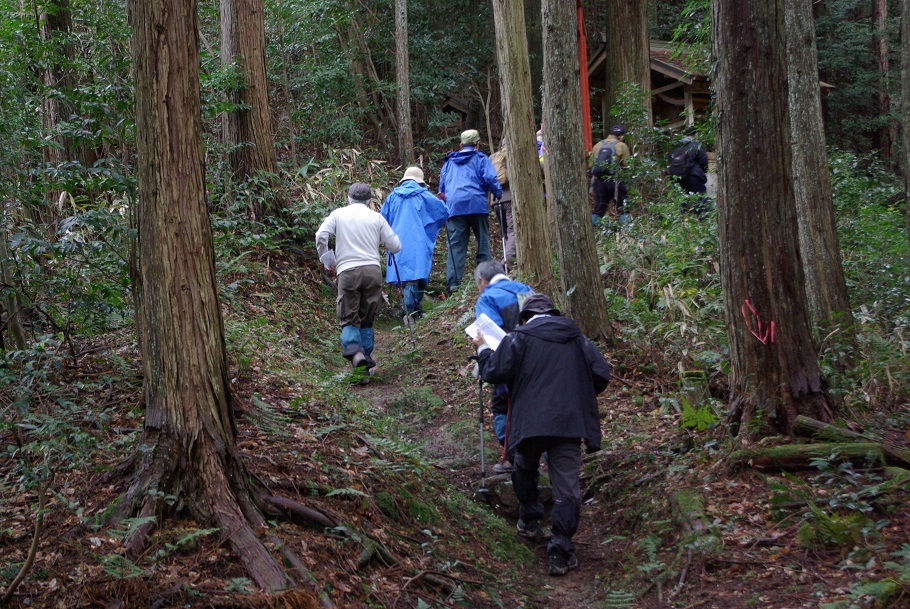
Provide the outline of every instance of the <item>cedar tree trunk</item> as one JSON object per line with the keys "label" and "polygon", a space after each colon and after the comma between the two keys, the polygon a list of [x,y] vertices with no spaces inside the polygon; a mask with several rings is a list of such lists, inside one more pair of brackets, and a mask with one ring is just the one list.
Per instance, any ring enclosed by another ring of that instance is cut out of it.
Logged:
{"label": "cedar tree trunk", "polygon": [[[277,591],[287,586],[284,571],[259,541],[252,527],[268,527],[253,501],[252,484],[236,448],[236,430],[228,384],[223,326],[215,279],[214,252],[206,203],[200,105],[196,0],[145,0],[131,3],[133,66],[135,74],[139,249],[138,323],[145,381],[146,418],[135,474],[117,508],[118,515],[132,512],[144,516],[161,515],[169,509],[162,497],[171,496],[201,523],[217,525],[253,580],[266,591]],[[128,540],[127,549],[137,552],[148,530],[142,530]]]}
{"label": "cedar tree trunk", "polygon": [[587,336],[612,338],[601,279],[588,200],[585,174],[586,158],[581,120],[580,78],[579,74],[576,12],[575,5],[564,0],[544,0],[542,4],[544,62],[543,120],[551,181],[547,195],[553,208],[557,229],[561,287],[567,315],[573,319]]}
{"label": "cedar tree trunk", "polygon": [[509,185],[512,195],[512,210],[517,242],[517,257],[520,271],[533,279],[541,289],[548,290],[552,287],[550,231],[539,160],[536,149],[535,125],[524,8],[522,0],[493,0],[493,6],[503,110],[506,120]]}
{"label": "cedar tree trunk", "polygon": [[876,99],[879,113],[882,123],[875,136],[876,147],[879,148],[882,159],[890,162],[892,158],[892,147],[895,137],[890,105],[890,70],[888,52],[887,29],[888,7],[887,0],[873,0],[873,46],[878,66],[879,78]]}
{"label": "cedar tree trunk", "polygon": [[910,240],[910,0],[901,0],[901,89],[902,93],[901,112],[903,135],[902,139],[903,159],[904,196],[907,207],[906,218],[906,225],[908,240]]}
{"label": "cedar tree trunk", "polygon": [[[606,3],[606,21],[605,26],[606,44],[609,51],[606,55],[605,66],[606,85],[604,94],[605,98],[604,132],[603,137],[607,135],[610,125],[608,119],[610,110],[618,102],[621,85],[630,84],[637,85],[641,93],[646,94],[650,91],[650,44],[648,24],[648,0],[612,0]],[[651,116],[651,99],[649,93],[644,99],[649,118]]]}
{"label": "cedar tree trunk", "polygon": [[789,129],[786,41],[783,0],[713,0],[714,52],[717,58],[717,92],[720,187],[718,195],[719,247],[731,362],[731,422],[737,431],[743,422],[747,438],[775,432],[789,433],[798,414],[825,421],[832,420],[832,408],[811,335],[800,254]]}
{"label": "cedar tree trunk", "polygon": [[408,27],[407,0],[395,0],[396,75],[397,93],[397,108],[398,138],[400,161],[403,166],[409,166],[414,161],[414,151],[410,113],[409,61],[408,52]]}
{"label": "cedar tree trunk", "polygon": [[264,22],[264,0],[221,0],[221,59],[224,66],[235,64],[243,83],[238,87],[228,91],[229,101],[244,108],[226,112],[223,117],[223,136],[226,144],[230,146],[229,157],[231,168],[239,178],[244,179],[253,176],[259,171],[274,172],[276,168],[276,156],[274,148],[274,136],[269,106],[267,85]]}
{"label": "cedar tree trunk", "polygon": [[798,220],[800,252],[805,276],[807,302],[810,320],[817,342],[827,336],[838,325],[841,329],[837,340],[853,344],[852,318],[841,260],[834,212],[832,187],[822,115],[814,21],[809,0],[786,0],[786,19],[790,125],[790,139],[793,157],[793,173]]}

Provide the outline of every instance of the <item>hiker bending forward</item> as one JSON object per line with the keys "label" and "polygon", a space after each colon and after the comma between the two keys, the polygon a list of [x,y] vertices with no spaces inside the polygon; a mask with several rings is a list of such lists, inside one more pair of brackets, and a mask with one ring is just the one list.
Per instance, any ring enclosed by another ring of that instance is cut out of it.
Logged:
{"label": "hiker bending forward", "polygon": [[[365,368],[368,372],[376,365],[371,356],[374,345],[373,321],[381,306],[383,282],[379,248],[384,247],[394,254],[401,250],[401,241],[384,217],[367,207],[371,197],[371,188],[367,183],[353,183],[348,192],[348,205],[335,210],[323,221],[316,234],[317,251],[325,266],[338,273],[338,292],[336,307],[341,327],[340,340],[344,357],[349,360],[354,368]],[[329,256],[329,238],[333,234],[335,238],[334,262]]]}
{"label": "hiker bending forward", "polygon": [[589,453],[601,449],[601,431],[596,395],[605,389],[610,379],[611,368],[597,349],[571,320],[561,316],[550,298],[540,293],[526,298],[519,315],[520,326],[506,336],[495,351],[487,346],[481,333],[474,341],[478,354],[481,378],[489,383],[507,383],[510,396],[508,450],[513,464],[512,481],[520,506],[517,528],[520,535],[539,541],[545,537],[540,525],[543,514],[538,487],[540,458],[545,452],[553,492],[552,535],[547,547],[550,575],[562,575],[578,566],[572,539],[579,525],[581,497],[579,478],[581,465],[581,442]]}

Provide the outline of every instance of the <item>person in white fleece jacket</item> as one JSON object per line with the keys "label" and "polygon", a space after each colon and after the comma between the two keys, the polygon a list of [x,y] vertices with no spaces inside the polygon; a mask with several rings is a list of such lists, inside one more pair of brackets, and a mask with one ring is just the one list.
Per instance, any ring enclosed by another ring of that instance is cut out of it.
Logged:
{"label": "person in white fleece jacket", "polygon": [[[371,356],[374,345],[373,321],[382,301],[383,280],[380,259],[380,247],[386,247],[392,254],[401,250],[400,239],[381,215],[368,207],[372,189],[367,183],[357,182],[348,189],[348,206],[336,209],[323,221],[316,234],[317,251],[324,265],[337,273],[338,293],[336,307],[341,327],[340,339],[344,357],[351,361],[353,367],[369,371],[377,365]],[[333,234],[335,238],[334,261],[329,250],[329,238]]]}

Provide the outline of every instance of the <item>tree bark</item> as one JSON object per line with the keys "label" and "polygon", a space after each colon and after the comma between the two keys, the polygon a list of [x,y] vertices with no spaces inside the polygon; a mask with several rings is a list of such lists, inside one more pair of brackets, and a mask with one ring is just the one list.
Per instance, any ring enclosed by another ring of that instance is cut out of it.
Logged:
{"label": "tree bark", "polygon": [[903,162],[904,197],[907,208],[905,220],[908,241],[910,241],[910,0],[901,0],[901,89],[902,93],[901,110],[901,115],[903,134],[902,140]]}
{"label": "tree bark", "polygon": [[874,443],[831,443],[829,444],[800,444],[741,450],[731,453],[726,460],[729,468],[736,469],[746,466],[757,468],[770,468],[788,470],[814,468],[812,461],[816,459],[831,459],[837,462],[851,462],[860,467],[881,466],[885,464],[884,455],[879,445]]}
{"label": "tree bark", "polygon": [[[0,303],[0,312],[6,310],[6,329],[11,336],[13,345],[19,350],[24,350],[26,346],[25,332],[23,327],[20,301],[13,287],[14,285],[10,261],[11,257],[9,247],[9,230],[12,225],[5,203],[0,203],[0,243],[0,281],[6,289],[6,294]],[[3,350],[5,344],[2,338],[2,332],[0,332],[0,350]]]}
{"label": "tree bark", "polygon": [[276,168],[276,156],[274,146],[274,135],[269,107],[266,68],[264,20],[264,0],[221,0],[221,59],[224,66],[235,64],[242,78],[242,85],[228,91],[229,102],[244,107],[223,114],[223,139],[229,147],[229,161],[232,169],[238,178],[245,179],[261,171],[274,172]]}
{"label": "tree bark", "polygon": [[[605,29],[607,50],[605,65],[606,82],[604,106],[607,114],[619,100],[622,87],[631,84],[637,85],[641,93],[650,92],[650,41],[648,27],[648,0],[612,0],[606,3],[606,18]],[[611,126],[605,113],[602,137],[606,137]],[[651,97],[647,94],[644,101],[651,121]]]}
{"label": "tree bark", "polygon": [[493,7],[502,100],[507,144],[509,184],[512,195],[512,210],[517,242],[517,257],[519,269],[545,291],[552,288],[550,232],[539,161],[536,149],[536,132],[523,0],[493,0]]}
{"label": "tree bark", "polygon": [[797,414],[829,422],[834,415],[810,330],[798,236],[789,129],[786,38],[783,0],[713,0],[714,53],[717,58],[718,143],[720,188],[718,194],[719,249],[731,362],[731,422],[736,432],[741,422],[746,422],[746,438],[777,432],[790,433]]}
{"label": "tree bark", "polygon": [[414,159],[414,151],[410,113],[410,104],[408,30],[407,0],[395,0],[396,66],[398,138],[400,162],[404,166],[412,164]]}
{"label": "tree bark", "polygon": [[887,29],[888,7],[887,0],[873,0],[873,45],[879,73],[879,86],[876,98],[879,114],[883,122],[875,137],[876,146],[879,150],[883,160],[890,162],[892,158],[892,147],[895,137],[893,133],[893,123],[891,119],[890,100],[890,70],[888,52]]}
{"label": "tree bark", "polygon": [[[236,430],[228,383],[223,325],[216,284],[213,245],[206,203],[200,103],[196,0],[146,0],[129,4],[135,79],[139,249],[138,323],[145,381],[146,419],[140,448],[136,456],[137,469],[118,505],[117,516],[133,513],[162,515],[170,505],[183,506],[198,521],[218,527],[254,581],[266,591],[282,590],[287,582],[284,571],[255,535],[253,526],[267,528],[267,523],[253,502],[252,483],[236,447]],[[133,536],[127,545],[136,551],[143,544]],[[166,504],[161,498],[168,495],[177,500]]]}
{"label": "tree bark", "polygon": [[869,435],[855,432],[802,416],[797,416],[794,427],[794,432],[800,434],[830,442],[873,442],[880,447],[888,463],[906,467],[910,466],[910,450],[885,442]]}
{"label": "tree bark", "polygon": [[810,0],[786,0],[786,17],[790,126],[790,143],[793,155],[793,172],[798,222],[799,243],[806,283],[806,294],[810,320],[817,343],[839,327],[838,340],[852,345],[854,341],[853,323],[841,259],[833,203],[833,196],[822,115],[814,21]]}
{"label": "tree bark", "polygon": [[549,152],[548,161],[552,182],[547,194],[556,219],[562,298],[568,316],[572,317],[587,336],[612,338],[600,274],[588,202],[585,173],[586,159],[581,119],[580,81],[578,59],[576,13],[574,4],[560,0],[544,0],[542,4],[544,63],[543,120],[545,127],[545,142]]}

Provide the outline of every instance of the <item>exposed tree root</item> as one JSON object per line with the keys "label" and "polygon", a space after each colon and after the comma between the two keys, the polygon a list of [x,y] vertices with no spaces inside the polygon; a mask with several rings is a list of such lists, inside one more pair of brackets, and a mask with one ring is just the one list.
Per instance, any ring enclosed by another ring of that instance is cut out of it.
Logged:
{"label": "exposed tree root", "polygon": [[[163,433],[147,429],[143,444],[154,448],[141,454],[136,463],[138,471],[112,513],[111,520],[116,521],[133,515],[158,517],[158,522],[166,515],[185,509],[199,522],[218,527],[250,577],[264,591],[272,593],[287,589],[289,580],[283,568],[264,546],[252,527],[265,528],[267,523],[252,499],[251,479],[242,463],[235,455],[223,456],[214,443],[200,439],[185,454],[183,448]],[[142,548],[155,523],[148,523],[137,528],[126,541],[126,548],[135,556]]]}
{"label": "exposed tree root", "polygon": [[302,519],[305,523],[310,525],[315,524],[325,527],[333,527],[338,526],[339,522],[333,517],[319,510],[308,507],[298,502],[288,498],[276,495],[266,493],[259,496],[259,499],[281,509],[291,515]]}
{"label": "exposed tree root", "polygon": [[38,505],[35,530],[32,542],[25,562],[21,567],[18,572],[9,585],[0,602],[0,604],[6,604],[13,595],[30,570],[34,563],[44,526],[44,510],[46,503],[46,499],[47,489],[51,482],[51,478],[43,484],[39,490]]}

